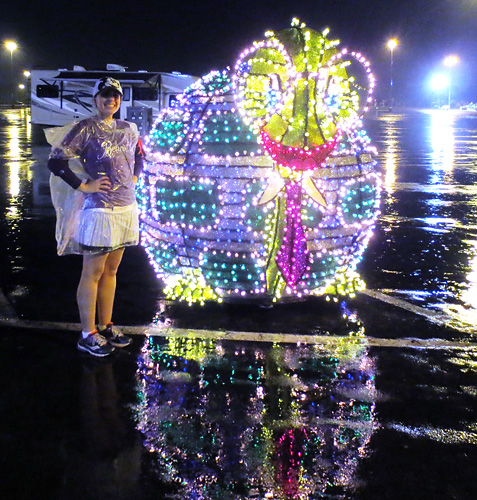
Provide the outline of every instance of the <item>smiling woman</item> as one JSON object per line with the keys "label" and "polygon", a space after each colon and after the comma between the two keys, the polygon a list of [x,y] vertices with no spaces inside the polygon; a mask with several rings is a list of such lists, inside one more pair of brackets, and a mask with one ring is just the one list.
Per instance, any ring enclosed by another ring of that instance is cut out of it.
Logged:
{"label": "smiling woman", "polygon": [[110,91],[106,94],[100,94],[96,97],[95,102],[98,112],[101,117],[104,117],[104,121],[111,122],[115,113],[119,110],[121,101],[121,96],[118,92]]}
{"label": "smiling woman", "polygon": [[[61,181],[52,180],[52,197],[57,213],[57,235],[59,255],[74,253],[83,255],[83,269],[77,293],[77,298],[83,333],[78,343],[78,349],[100,357],[109,355],[115,348],[130,345],[131,340],[114,327],[111,321],[116,285],[116,275],[125,247],[138,244],[139,239],[138,212],[135,197],[135,184],[142,167],[143,157],[136,125],[122,120],[117,120],[113,117],[119,110],[123,93],[120,83],[112,78],[106,77],[97,81],[93,93],[93,100],[98,114],[66,128],[66,135],[59,133],[58,140],[54,138],[55,133],[50,134],[49,140],[53,147],[48,164],[50,169]],[[94,326],[98,310],[98,329]]]}

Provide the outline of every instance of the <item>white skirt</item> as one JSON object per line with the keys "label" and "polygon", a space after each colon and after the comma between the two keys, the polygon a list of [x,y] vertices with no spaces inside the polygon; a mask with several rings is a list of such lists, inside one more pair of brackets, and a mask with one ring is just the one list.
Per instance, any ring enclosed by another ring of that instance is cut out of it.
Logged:
{"label": "white skirt", "polygon": [[[84,193],[71,187],[59,177],[50,174],[50,185],[52,200],[56,213],[56,231],[57,249],[58,255],[101,253],[106,253],[122,247],[139,244],[139,235],[138,209],[136,203],[123,207],[118,207],[99,209],[90,209],[82,210],[85,198]],[[45,130],[45,137],[53,149],[60,148],[63,140],[66,135],[76,123],[72,123],[63,127],[53,127]],[[69,160],[69,168],[84,182],[88,179],[81,162],[77,157]]]}
{"label": "white skirt", "polygon": [[136,203],[123,207],[101,208],[85,209],[81,211],[80,218],[78,241],[79,241],[80,253],[86,254],[105,253],[110,252],[123,247],[137,245],[139,241],[139,229],[138,208]]}

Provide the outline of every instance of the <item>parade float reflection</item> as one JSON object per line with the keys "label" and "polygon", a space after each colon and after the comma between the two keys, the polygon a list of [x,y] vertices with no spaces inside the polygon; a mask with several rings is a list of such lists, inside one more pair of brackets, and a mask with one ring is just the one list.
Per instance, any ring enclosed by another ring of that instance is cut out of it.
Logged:
{"label": "parade float reflection", "polygon": [[149,337],[143,347],[137,370],[139,403],[136,408],[137,426],[142,433],[144,445],[151,453],[159,479],[170,493],[170,499],[249,499],[253,498],[294,499],[334,498],[356,489],[359,460],[367,455],[367,445],[376,426],[374,404],[376,397],[373,362],[364,346],[358,342],[365,334],[359,324],[354,323],[348,335],[328,346],[318,345],[242,343],[209,339]]}

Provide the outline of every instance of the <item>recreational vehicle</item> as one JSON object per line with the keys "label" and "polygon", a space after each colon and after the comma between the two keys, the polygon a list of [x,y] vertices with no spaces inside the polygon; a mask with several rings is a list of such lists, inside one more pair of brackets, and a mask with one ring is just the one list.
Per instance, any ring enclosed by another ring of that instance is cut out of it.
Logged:
{"label": "recreational vehicle", "polygon": [[177,96],[198,79],[195,77],[175,72],[170,73],[142,71],[127,71],[124,67],[117,65],[107,65],[106,70],[87,70],[80,66],[76,66],[71,70],[64,69],[54,70],[31,70],[31,119],[33,124],[49,126],[61,126],[91,116],[92,112],[92,93],[95,82],[102,77],[110,76],[120,81],[124,93],[121,105],[117,118],[135,122],[138,126],[141,135],[147,134],[152,124],[152,120],[159,114],[160,110],[171,105]]}

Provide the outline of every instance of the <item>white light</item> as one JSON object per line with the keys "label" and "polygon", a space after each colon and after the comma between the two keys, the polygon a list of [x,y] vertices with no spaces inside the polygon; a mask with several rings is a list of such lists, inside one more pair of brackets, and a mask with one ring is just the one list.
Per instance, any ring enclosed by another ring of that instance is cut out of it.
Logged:
{"label": "white light", "polygon": [[13,41],[6,41],[4,44],[5,48],[11,52],[11,55],[18,47],[17,43]]}
{"label": "white light", "polygon": [[459,58],[458,57],[454,55],[449,55],[451,56],[447,56],[444,60],[444,65],[450,67],[454,66],[455,65],[459,62]]}
{"label": "white light", "polygon": [[431,87],[435,90],[438,91],[448,87],[449,83],[449,79],[447,75],[443,74],[437,74],[432,77],[431,83]]}
{"label": "white light", "polygon": [[398,44],[397,40],[393,39],[390,39],[387,44],[387,47],[392,51],[396,48]]}

